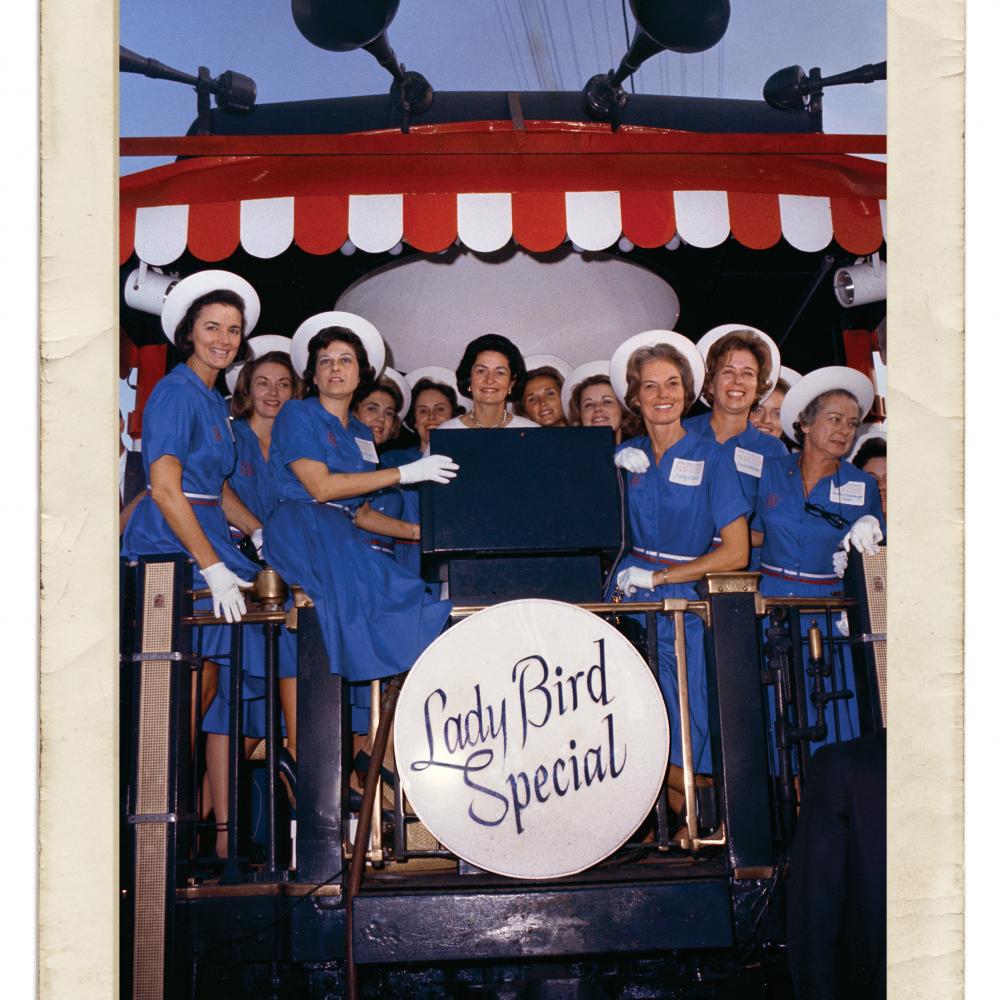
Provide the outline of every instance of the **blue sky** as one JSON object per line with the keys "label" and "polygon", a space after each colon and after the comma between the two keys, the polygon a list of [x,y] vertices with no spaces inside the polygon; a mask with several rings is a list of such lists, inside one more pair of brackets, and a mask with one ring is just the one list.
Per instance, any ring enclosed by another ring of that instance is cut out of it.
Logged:
{"label": "blue sky", "polygon": [[[588,76],[617,64],[627,47],[620,0],[403,0],[388,35],[398,57],[407,67],[424,73],[436,90],[514,90],[581,89]],[[193,74],[202,63],[215,75],[232,68],[256,80],[259,103],[387,92],[390,78],[366,52],[332,53],[313,47],[295,28],[289,0],[173,0],[168,6],[153,0],[121,0],[120,41],[127,48]],[[789,65],[820,66],[827,75],[886,58],[886,5],[865,0],[732,0],[732,18],[723,43],[705,54],[662,53],[643,65],[636,79],[636,92],[757,99],[770,73]],[[121,135],[183,135],[195,116],[194,92],[185,86],[128,74],[121,76]],[[885,83],[834,88],[825,97],[826,132],[883,133],[886,126]],[[123,173],[164,161],[123,161]],[[528,40],[533,26],[534,59]],[[630,36],[633,19],[627,7]]]}

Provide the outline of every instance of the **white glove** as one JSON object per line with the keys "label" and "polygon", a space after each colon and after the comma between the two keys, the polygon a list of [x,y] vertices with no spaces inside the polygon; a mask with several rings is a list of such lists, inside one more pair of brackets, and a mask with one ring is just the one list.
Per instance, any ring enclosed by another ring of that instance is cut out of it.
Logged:
{"label": "white glove", "polygon": [[844,636],[850,636],[849,624],[846,612],[842,611],[839,616],[835,618],[833,623],[835,628],[839,635]]}
{"label": "white glove", "polygon": [[617,587],[627,596],[632,596],[638,589],[655,590],[653,579],[655,571],[643,569],[638,567],[630,567],[619,572],[616,578]]}
{"label": "white glove", "polygon": [[250,536],[258,556],[258,557],[262,557],[263,539],[263,532],[261,527],[253,531]]}
{"label": "white glove", "polygon": [[851,528],[840,543],[843,548],[849,551],[853,545],[856,550],[869,555],[875,554],[877,545],[884,537],[877,519],[872,515],[864,515],[852,524]]}
{"label": "white glove", "polygon": [[630,472],[640,474],[648,470],[650,463],[646,454],[640,449],[632,447],[627,447],[615,453],[614,463],[617,467],[625,469]]}
{"label": "white glove", "polygon": [[399,467],[400,479],[400,485],[407,485],[427,481],[446,484],[456,476],[459,466],[451,460],[448,456],[433,454]]}
{"label": "white glove", "polygon": [[834,570],[836,574],[839,578],[843,578],[848,564],[848,554],[843,550],[838,548],[834,553],[832,561]]}
{"label": "white glove", "polygon": [[246,610],[245,600],[240,590],[252,588],[253,583],[240,578],[221,561],[202,569],[202,573],[211,591],[213,603],[213,612],[216,617],[224,616],[228,623],[239,622]]}

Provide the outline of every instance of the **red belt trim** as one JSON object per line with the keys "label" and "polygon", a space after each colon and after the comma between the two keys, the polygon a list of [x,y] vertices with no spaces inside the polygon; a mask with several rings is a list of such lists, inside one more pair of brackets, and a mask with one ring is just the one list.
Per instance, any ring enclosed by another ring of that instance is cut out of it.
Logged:
{"label": "red belt trim", "polygon": [[824,586],[840,580],[835,574],[831,574],[828,578],[817,579],[781,573],[777,573],[761,567],[762,574],[775,578],[801,583]]}
{"label": "red belt trim", "polygon": [[650,556],[633,550],[629,555],[644,561],[658,565],[673,566],[681,566],[686,565],[689,563],[680,561],[662,559]]}

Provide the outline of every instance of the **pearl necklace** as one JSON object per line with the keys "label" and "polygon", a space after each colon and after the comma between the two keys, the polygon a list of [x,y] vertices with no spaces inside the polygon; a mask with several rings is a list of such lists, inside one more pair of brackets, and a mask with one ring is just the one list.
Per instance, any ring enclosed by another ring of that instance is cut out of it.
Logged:
{"label": "pearl necklace", "polygon": [[475,407],[469,415],[475,429],[496,429],[504,427],[511,420],[511,414],[505,411],[504,417],[499,423],[490,425],[481,423],[477,418],[475,412]]}

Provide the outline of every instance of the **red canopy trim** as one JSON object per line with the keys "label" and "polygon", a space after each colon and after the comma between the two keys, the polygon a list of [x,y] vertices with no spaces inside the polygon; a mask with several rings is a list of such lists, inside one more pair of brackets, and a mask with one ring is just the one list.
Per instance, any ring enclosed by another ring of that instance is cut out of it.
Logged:
{"label": "red canopy trim", "polygon": [[[306,252],[327,255],[350,241],[361,250],[383,253],[401,240],[427,253],[442,250],[457,239],[481,253],[501,248],[512,238],[528,250],[542,252],[569,239],[584,249],[601,251],[623,236],[642,247],[662,246],[677,236],[696,246],[716,246],[730,235],[754,250],[772,246],[782,237],[801,250],[822,250],[833,241],[858,256],[876,251],[885,239],[885,164],[829,151],[842,136],[707,136],[639,130],[627,136],[583,128],[541,133],[435,131],[416,138],[389,133],[326,137],[190,137],[199,141],[250,140],[259,145],[326,143],[337,152],[241,156],[203,156],[121,178],[121,260],[126,261],[133,251],[150,264],[168,265],[187,249],[204,261],[222,261],[241,244],[249,254],[267,258],[283,252],[293,241]],[[782,154],[779,139],[797,151]],[[741,152],[707,152],[713,146]],[[675,150],[685,144],[702,152]]]}

